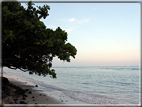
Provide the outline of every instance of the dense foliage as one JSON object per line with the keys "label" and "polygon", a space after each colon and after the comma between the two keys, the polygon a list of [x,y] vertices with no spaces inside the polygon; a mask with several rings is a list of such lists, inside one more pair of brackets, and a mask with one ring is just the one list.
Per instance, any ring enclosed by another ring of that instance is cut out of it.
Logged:
{"label": "dense foliage", "polygon": [[28,8],[24,8],[19,2],[2,2],[2,65],[4,68],[4,66],[8,67],[12,69],[20,69],[24,71],[29,71],[30,74],[36,73],[35,74],[46,76],[47,74],[52,75],[53,78],[56,78],[56,74],[54,69],[52,69],[51,70],[53,57],[57,56],[59,59],[65,61],[70,62],[70,57],[71,55],[74,59],[77,52],[76,48],[72,45],[70,43],[66,43],[67,39],[67,33],[59,27],[55,30],[50,29],[46,27],[42,21],[39,20],[42,18],[46,19],[45,18],[49,15],[47,11],[51,8],[47,5],[42,6],[44,7],[38,6],[37,7],[37,8],[33,7],[34,4],[32,2],[28,2],[27,4]]}

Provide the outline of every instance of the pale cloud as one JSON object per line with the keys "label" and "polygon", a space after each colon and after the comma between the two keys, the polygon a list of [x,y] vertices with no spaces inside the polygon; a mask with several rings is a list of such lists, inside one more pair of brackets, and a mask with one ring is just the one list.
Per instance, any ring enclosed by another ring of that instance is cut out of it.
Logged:
{"label": "pale cloud", "polygon": [[70,22],[74,22],[76,24],[80,24],[87,23],[91,20],[89,18],[85,18],[79,19],[72,18],[67,20]]}
{"label": "pale cloud", "polygon": [[86,23],[90,21],[90,19],[88,18],[83,18],[85,19],[78,20],[78,24]]}
{"label": "pale cloud", "polygon": [[90,18],[86,18],[78,19],[74,18],[66,19],[68,18],[64,18],[60,20],[67,22],[71,22],[75,24],[79,24],[88,23],[90,20]]}
{"label": "pale cloud", "polygon": [[75,18],[72,18],[68,20],[72,22],[76,20]]}
{"label": "pale cloud", "polygon": [[64,19],[59,19],[61,20],[65,22],[65,23],[69,22],[71,24],[69,24],[67,29],[62,29],[64,30],[69,34],[70,33],[75,29],[81,26],[82,24],[87,23],[90,21],[90,18],[84,18],[80,19],[72,18],[67,19],[69,18],[62,18]]}

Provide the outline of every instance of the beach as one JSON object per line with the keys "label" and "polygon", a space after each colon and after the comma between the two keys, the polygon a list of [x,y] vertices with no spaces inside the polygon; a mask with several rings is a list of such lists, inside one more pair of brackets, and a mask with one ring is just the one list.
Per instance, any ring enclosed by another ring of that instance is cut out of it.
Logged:
{"label": "beach", "polygon": [[[76,71],[76,75],[77,75],[77,69],[79,68],[55,68],[59,71],[57,73],[60,71],[60,74],[65,78],[59,78],[62,76],[60,75],[58,73],[58,79],[46,78],[39,76],[33,75],[33,76],[23,72],[9,69],[7,69],[7,68],[3,70],[3,77],[5,77],[13,84],[25,90],[29,90],[25,93],[26,97],[21,97],[17,98],[17,102],[18,104],[14,104],[14,105],[18,105],[21,101],[25,102],[26,104],[23,105],[32,105],[30,106],[37,105],[59,106],[72,105],[84,105],[106,106],[127,106],[131,105],[135,106],[139,106],[139,104],[137,103],[133,103],[130,101],[122,101],[121,99],[117,99],[113,97],[112,98],[113,93],[112,95],[111,93],[111,97],[104,95],[106,94],[101,94],[103,93],[101,89],[102,89],[105,91],[109,85],[103,86],[106,89],[99,87],[95,87],[95,91],[99,90],[98,89],[102,92],[100,93],[87,93],[87,89],[91,91],[91,87],[94,86],[93,83],[98,83],[98,85],[103,83],[98,82],[98,81],[90,83],[92,82],[90,81],[84,81],[83,77],[87,79],[85,80],[89,80],[90,77],[91,79],[90,75],[92,73],[91,68],[81,68],[79,69],[91,71],[89,72],[91,73],[87,75],[85,74],[79,77],[78,78],[79,80],[77,81],[77,77],[76,79],[73,74],[70,74],[74,72],[73,71],[67,72],[69,73],[65,74],[65,71],[73,70]],[[120,90],[113,91],[118,92],[118,96],[120,94]],[[82,82],[82,88],[80,85],[79,87],[79,82]],[[73,81],[68,79],[72,79],[76,80],[76,82]],[[112,71],[107,71],[107,75],[110,72]],[[99,68],[98,70],[102,70],[98,72],[100,72],[103,70]],[[122,80],[122,86],[124,87],[123,82]],[[84,92],[83,90],[83,86],[86,91],[86,93],[84,89]],[[61,79],[65,79],[69,81],[62,80]],[[58,82],[60,79],[61,81],[62,82]],[[56,84],[54,81],[58,81],[57,82]],[[94,70],[94,68],[92,68],[93,72]],[[71,82],[67,84],[66,82]],[[6,106],[10,104],[5,104]],[[83,71],[78,71],[78,72],[82,72]],[[68,74],[70,75],[67,76],[67,74]],[[62,72],[61,72],[60,70],[62,70]],[[99,75],[98,73],[97,77]],[[120,84],[119,82],[118,86]],[[113,89],[111,88],[110,88],[111,90]],[[103,81],[102,79],[101,82]]]}
{"label": "beach", "polygon": [[[23,101],[27,103],[28,104],[61,104],[63,103],[47,95],[43,94],[42,95],[42,90],[38,90],[34,89],[35,86],[28,85],[22,82],[17,81],[12,78],[8,78],[8,79],[10,82],[11,83],[17,86],[18,86],[23,89],[28,89],[29,91],[25,93],[27,96],[25,100],[24,101],[22,97],[18,98],[18,101],[17,102]],[[32,93],[29,93],[30,92]]]}
{"label": "beach", "polygon": [[[3,77],[6,77],[9,81],[11,83],[14,85],[15,85],[23,89],[24,90],[28,90],[25,94],[26,97],[23,100],[23,96],[19,96],[19,97],[15,99],[18,101],[15,101],[19,104],[12,104],[13,105],[18,106],[20,104],[21,106],[20,102],[22,102],[27,103],[23,105],[28,105],[32,106],[37,105],[50,105],[54,106],[59,105],[57,106],[61,105],[76,104],[86,104],[86,103],[72,99],[69,97],[65,95],[61,92],[60,91],[56,91],[52,92],[54,90],[49,89],[49,92],[46,92],[39,87],[38,84],[33,85],[33,83],[31,86],[30,82],[28,85],[28,81],[23,81],[21,80],[20,82],[20,78],[12,78],[12,75],[8,75],[8,74],[4,72],[3,75]],[[10,104],[4,104],[4,106],[10,105],[12,105]],[[15,98],[12,97],[13,101]],[[13,90],[15,89],[10,89]]]}

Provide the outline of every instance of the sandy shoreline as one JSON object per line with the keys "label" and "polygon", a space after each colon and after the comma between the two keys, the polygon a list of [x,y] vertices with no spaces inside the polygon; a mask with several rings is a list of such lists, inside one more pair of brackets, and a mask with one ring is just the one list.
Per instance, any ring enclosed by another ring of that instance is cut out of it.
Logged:
{"label": "sandy shoreline", "polygon": [[[50,88],[46,88],[46,92],[40,85],[33,83],[30,82],[30,81],[22,79],[22,76],[18,76],[10,74],[9,73],[4,71],[3,73],[3,77],[9,78],[7,79],[13,84],[20,87],[20,88],[25,89],[29,89],[29,91],[25,93],[27,95],[26,99],[20,98],[17,100],[22,101],[23,101],[27,103],[28,104],[12,104],[12,106],[16,106],[20,105],[19,106],[23,105],[34,106],[69,106],[67,105],[72,106],[94,106],[92,105],[97,106],[115,106],[117,105],[118,107],[121,106],[129,106],[129,104],[124,105],[114,104],[115,105],[111,104],[110,105],[108,104],[90,104],[77,100],[76,100],[65,95],[62,91],[56,90]],[[4,106],[11,106],[11,104],[4,104]],[[38,85],[38,87],[35,86]],[[28,92],[31,91],[31,93]]]}
{"label": "sandy shoreline", "polygon": [[[26,89],[30,90],[24,94],[27,96],[26,99],[23,100],[23,98],[18,98],[18,102],[21,101],[23,101],[27,103],[27,104],[23,104],[25,105],[35,106],[39,105],[43,106],[47,105],[50,106],[48,105],[54,106],[54,105],[56,106],[63,105],[80,104],[86,104],[85,102],[79,101],[78,101],[67,96],[62,93],[61,91],[53,90],[49,88],[49,90],[47,87],[48,92],[45,92],[45,90],[41,88],[38,84],[35,84],[34,85],[29,82],[31,81],[27,81],[23,80],[19,77],[16,77],[15,79],[15,75],[9,75],[8,72],[4,72],[3,74],[3,78],[4,77],[8,78],[9,82],[25,90]],[[22,104],[12,104],[13,106],[24,105]],[[4,106],[8,106],[11,105],[11,104],[4,104]],[[31,93],[28,92],[31,91]],[[36,85],[38,86],[37,88]]]}
{"label": "sandy shoreline", "polygon": [[[17,81],[12,78],[8,78],[8,79],[10,82],[11,83],[17,86],[18,86],[23,89],[29,89],[29,91],[24,94],[28,96],[26,98],[24,101],[22,98],[18,98],[19,101],[23,101],[27,103],[28,104],[65,104],[59,100],[57,100],[47,95],[42,93],[42,90],[37,90],[33,88],[36,86],[26,85],[26,83]],[[31,91],[31,93],[28,92]],[[3,104],[6,105],[8,104]]]}
{"label": "sandy shoreline", "polygon": [[[56,99],[53,97],[51,97],[51,94],[47,95],[41,88],[41,90],[37,90],[36,87],[37,86],[31,85],[27,85],[28,82],[20,82],[15,80],[15,79],[8,77],[7,77],[10,82],[11,83],[17,86],[18,86],[23,89],[29,89],[29,91],[24,94],[27,95],[26,100],[25,98],[24,101],[22,97],[18,98],[18,101],[23,101],[27,103],[28,104],[5,104],[2,106],[19,106],[23,105],[28,106],[70,106],[77,105],[75,106],[79,105],[78,106],[82,105],[85,106],[85,105],[87,106],[91,105],[89,106],[92,106],[92,104],[86,104],[84,103],[83,105],[83,101],[82,103],[78,103],[81,101],[76,101],[76,104],[75,102],[74,104],[75,100],[73,101],[70,99],[66,97],[68,96],[64,96],[60,93],[56,93],[55,91],[55,93],[58,97],[60,94],[60,100],[57,96],[58,99]],[[97,104],[99,105],[96,104],[95,106],[109,106],[107,105],[101,105]],[[118,105],[116,105],[119,107],[122,107]],[[129,106],[124,105],[127,107]],[[28,92],[31,91],[31,93]]]}

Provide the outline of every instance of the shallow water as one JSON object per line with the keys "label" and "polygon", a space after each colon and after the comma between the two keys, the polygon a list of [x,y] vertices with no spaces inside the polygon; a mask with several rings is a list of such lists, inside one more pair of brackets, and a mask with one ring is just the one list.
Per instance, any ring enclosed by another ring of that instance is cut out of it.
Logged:
{"label": "shallow water", "polygon": [[[17,70],[13,70],[13,71],[9,73],[21,76],[31,82],[31,84],[33,83],[37,84],[41,86],[46,90],[47,87],[52,89],[61,91],[68,96],[77,100],[78,100],[91,104],[139,104],[140,100],[139,101],[140,95],[140,71],[138,66],[118,66],[114,67],[106,66],[105,67],[101,66],[99,67],[53,67],[56,71],[57,75],[57,79],[53,79],[49,77],[50,76],[45,77],[34,75],[30,75],[21,71]],[[9,69],[5,68],[4,68],[5,71]]]}

